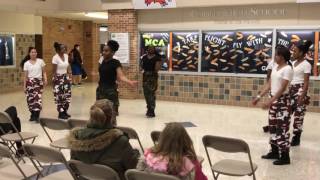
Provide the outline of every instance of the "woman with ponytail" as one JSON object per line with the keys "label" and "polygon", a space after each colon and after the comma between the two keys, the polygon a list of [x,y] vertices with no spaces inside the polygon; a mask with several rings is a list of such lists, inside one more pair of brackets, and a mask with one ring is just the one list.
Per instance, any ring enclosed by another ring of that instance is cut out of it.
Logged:
{"label": "woman with ponytail", "polygon": [[57,106],[57,110],[59,114],[58,117],[60,119],[67,119],[71,117],[68,113],[69,105],[71,102],[71,81],[70,83],[71,76],[71,72],[68,60],[68,56],[66,53],[67,50],[65,45],[56,42],[55,41],[54,46],[56,52],[56,56],[55,54],[52,59],[53,69],[53,91],[55,99],[55,102]]}
{"label": "woman with ponytail", "polygon": [[271,90],[271,98],[261,105],[263,109],[269,109],[269,131],[271,136],[269,142],[271,146],[271,151],[267,154],[262,156],[263,159],[273,159],[277,160],[272,163],[275,165],[283,165],[290,164],[290,158],[289,154],[290,146],[289,140],[290,136],[289,132],[291,115],[290,112],[290,99],[289,95],[287,91],[289,85],[293,77],[293,71],[291,66],[290,59],[291,55],[289,49],[283,46],[278,46],[276,50],[275,63],[273,67],[270,79],[265,87],[257,97],[253,100],[252,104],[256,106],[259,100]]}
{"label": "woman with ponytail", "polygon": [[293,130],[293,137],[291,142],[291,146],[296,146],[300,145],[300,139],[302,131],[304,118],[306,110],[306,107],[309,103],[310,98],[307,93],[309,86],[309,78],[311,73],[312,67],[310,63],[305,59],[305,57],[312,43],[311,41],[300,41],[294,49],[293,54],[294,61],[293,66],[294,75],[289,89],[292,109],[292,113],[294,117]]}
{"label": "woman with ponytail", "polygon": [[90,118],[85,128],[77,128],[72,130],[68,138],[71,151],[71,159],[78,160],[88,164],[99,164],[108,166],[114,169],[118,173],[121,180],[125,180],[124,174],[126,170],[135,168],[137,164],[139,156],[139,151],[132,148],[129,142],[129,138],[121,130],[114,128],[112,120],[114,116],[113,106],[112,102],[106,99],[102,99],[95,102],[95,103],[90,109]]}
{"label": "woman with ponytail", "polygon": [[43,60],[38,58],[37,57],[37,50],[33,47],[29,47],[29,49],[28,56],[22,61],[21,65],[23,68],[24,74],[24,82],[23,86],[25,94],[26,94],[28,107],[31,114],[30,119],[30,121],[38,121],[39,119],[40,113],[42,109],[42,98],[43,88],[47,83],[47,77],[45,69],[45,64]]}

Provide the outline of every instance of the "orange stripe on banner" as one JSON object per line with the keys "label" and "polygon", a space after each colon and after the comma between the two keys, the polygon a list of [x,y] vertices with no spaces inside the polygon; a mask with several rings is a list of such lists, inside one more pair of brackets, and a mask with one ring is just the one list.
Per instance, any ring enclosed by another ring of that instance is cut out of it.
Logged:
{"label": "orange stripe on banner", "polygon": [[319,32],[315,32],[315,45],[314,50],[315,48],[314,59],[314,70],[313,68],[314,72],[314,76],[318,76],[319,75],[318,68],[317,63],[318,65],[319,59],[319,39],[320,41],[319,36]]}
{"label": "orange stripe on banner", "polygon": [[170,43],[169,41],[170,45],[170,51],[169,66],[169,71],[172,71],[172,52],[173,46],[172,41],[173,43],[172,38],[173,40],[172,33],[171,31],[170,33]]}

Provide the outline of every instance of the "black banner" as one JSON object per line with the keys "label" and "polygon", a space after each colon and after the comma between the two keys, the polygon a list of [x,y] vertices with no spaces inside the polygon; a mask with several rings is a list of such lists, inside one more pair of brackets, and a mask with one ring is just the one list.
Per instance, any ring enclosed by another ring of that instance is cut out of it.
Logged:
{"label": "black banner", "polygon": [[146,52],[148,46],[153,46],[155,47],[157,52],[161,57],[162,61],[162,65],[161,70],[168,70],[169,68],[169,56],[168,52],[169,46],[169,40],[170,38],[169,33],[163,32],[164,33],[159,32],[155,33],[153,32],[151,33],[141,33],[141,46],[140,55],[142,56],[147,53]]}
{"label": "black banner", "polygon": [[234,72],[235,58],[235,51],[233,50],[234,32],[228,31],[224,31],[226,32],[206,32],[202,34],[202,54],[201,71],[204,72]]}
{"label": "black banner", "polygon": [[273,34],[272,31],[248,31],[244,32],[236,32],[235,39],[232,51],[235,51],[236,63],[236,73],[247,73],[262,74],[266,73],[265,69],[272,57],[272,38]]}
{"label": "black banner", "polygon": [[172,67],[173,71],[198,71],[198,62],[199,40],[199,33],[195,32],[173,32],[172,37]]}

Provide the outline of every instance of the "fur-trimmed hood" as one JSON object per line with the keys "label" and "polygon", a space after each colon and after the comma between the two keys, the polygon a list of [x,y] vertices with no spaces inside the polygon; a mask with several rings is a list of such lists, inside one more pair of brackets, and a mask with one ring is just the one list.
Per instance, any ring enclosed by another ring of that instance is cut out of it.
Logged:
{"label": "fur-trimmed hood", "polygon": [[122,131],[118,129],[105,129],[105,130],[89,128],[74,128],[70,133],[68,137],[69,146],[72,151],[82,151],[87,152],[98,151],[103,149],[111,144],[122,136],[124,135]]}

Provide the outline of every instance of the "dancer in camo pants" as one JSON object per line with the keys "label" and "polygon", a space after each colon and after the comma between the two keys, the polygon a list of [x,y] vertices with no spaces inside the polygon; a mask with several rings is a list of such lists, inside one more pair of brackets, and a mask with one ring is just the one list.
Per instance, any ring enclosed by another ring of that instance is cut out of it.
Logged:
{"label": "dancer in camo pants", "polygon": [[58,117],[60,119],[67,119],[71,117],[68,113],[69,105],[71,101],[71,84],[70,80],[71,72],[68,60],[68,56],[66,53],[66,46],[62,44],[60,44],[56,42],[54,45],[57,54],[52,58],[52,62],[54,70],[53,81],[53,91],[55,103],[57,106],[57,110],[59,114]]}
{"label": "dancer in camo pants", "polygon": [[22,61],[21,68],[22,66],[25,73],[24,80],[24,90],[26,95],[28,107],[29,111],[31,112],[30,121],[38,121],[39,119],[40,113],[42,109],[42,96],[44,84],[47,84],[47,78],[46,73],[44,68],[45,66],[44,60],[37,58],[37,52],[35,48],[30,46],[29,51],[29,55]]}
{"label": "dancer in camo pants", "polygon": [[55,102],[57,106],[57,111],[59,112],[63,112],[69,108],[69,104],[71,103],[71,84],[69,78],[67,74],[62,74],[64,75],[55,75],[53,79],[53,85],[54,83],[53,91],[55,99]]}
{"label": "dancer in camo pants", "polygon": [[309,87],[309,80],[311,73],[312,69],[312,65],[305,59],[305,57],[310,47],[313,43],[310,41],[300,41],[296,46],[293,51],[293,57],[296,61],[293,64],[293,68],[294,74],[293,79],[290,86],[290,94],[292,110],[292,113],[294,117],[293,130],[293,135],[291,143],[291,146],[296,146],[300,145],[300,140],[302,132],[303,126],[304,117],[306,112],[306,107],[309,103],[310,98],[307,94]]}

